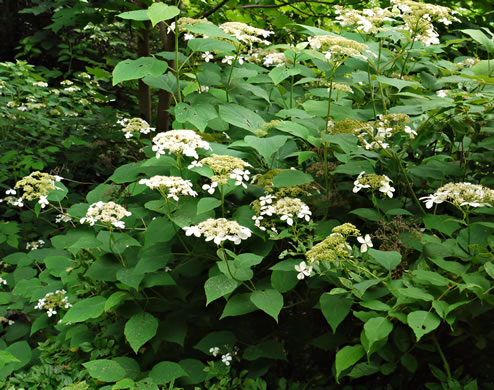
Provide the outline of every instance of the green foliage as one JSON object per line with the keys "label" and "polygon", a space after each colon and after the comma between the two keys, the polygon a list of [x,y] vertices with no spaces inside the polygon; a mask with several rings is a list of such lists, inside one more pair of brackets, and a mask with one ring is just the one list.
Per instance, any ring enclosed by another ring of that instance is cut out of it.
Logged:
{"label": "green foliage", "polygon": [[[443,10],[407,23],[427,6],[421,3],[413,15],[388,8],[389,20],[372,20],[374,33],[361,30],[367,26],[349,21],[323,29],[304,24],[291,31],[295,45],[264,43],[271,33],[239,25],[198,23],[180,17],[178,8],[157,2],[118,15],[123,19],[177,30],[175,51],[120,61],[113,71],[113,84],[139,80],[157,92],[171,94],[171,131],[146,135],[155,130],[139,120],[123,121],[123,132],[107,136],[119,149],[129,159],[107,174],[108,179],[83,195],[51,174],[41,185],[18,181],[33,169],[46,170],[53,160],[6,170],[5,179],[12,187],[6,197],[12,220],[0,226],[0,242],[6,248],[2,264],[0,302],[0,379],[5,387],[38,385],[44,388],[86,388],[141,389],[242,389],[362,388],[404,388],[419,383],[430,389],[473,389],[493,381],[491,374],[479,370],[490,357],[494,246],[492,215],[494,178],[492,168],[492,100],[494,95],[488,31],[459,28],[463,38],[438,42],[431,24],[461,23]],[[65,121],[56,121],[52,134],[42,124],[46,118],[36,113],[37,127],[15,111],[29,89],[54,107],[75,107],[75,102],[30,89],[36,74],[25,64],[7,65],[21,92],[4,116],[19,115],[23,122],[6,124],[53,137],[72,137],[64,132]],[[18,249],[20,231],[37,223],[46,246],[30,241],[27,250]],[[483,46],[476,59],[465,55],[469,38]],[[71,368],[68,375],[53,376],[59,361]],[[93,169],[100,162],[86,151],[83,162]],[[95,86],[88,81],[77,99],[87,98]],[[343,19],[356,10],[340,10]],[[5,130],[6,140],[17,134]],[[81,144],[90,135],[82,131]]]}

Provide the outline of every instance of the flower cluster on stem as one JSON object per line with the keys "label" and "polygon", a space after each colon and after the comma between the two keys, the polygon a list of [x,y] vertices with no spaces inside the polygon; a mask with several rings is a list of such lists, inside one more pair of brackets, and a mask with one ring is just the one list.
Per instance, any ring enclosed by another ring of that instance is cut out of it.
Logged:
{"label": "flower cluster on stem", "polygon": [[240,244],[242,240],[248,239],[252,234],[251,230],[235,221],[229,221],[224,218],[215,219],[211,218],[194,226],[182,227],[188,237],[192,235],[196,237],[204,237],[206,241],[212,241],[217,245],[221,245],[226,241],[231,241],[236,245]]}
{"label": "flower cluster on stem", "polygon": [[128,211],[122,206],[112,201],[106,202],[99,201],[90,205],[85,217],[81,218],[80,223],[87,223],[92,226],[97,222],[103,223],[108,226],[112,226],[123,229],[125,228],[125,223],[121,219],[125,217],[130,216],[132,213]]}

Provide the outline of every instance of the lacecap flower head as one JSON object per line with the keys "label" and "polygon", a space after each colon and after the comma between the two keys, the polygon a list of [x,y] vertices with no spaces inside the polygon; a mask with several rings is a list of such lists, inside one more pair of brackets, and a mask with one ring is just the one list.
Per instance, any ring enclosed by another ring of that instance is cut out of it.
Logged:
{"label": "lacecap flower head", "polygon": [[197,134],[192,130],[180,129],[182,130],[170,130],[172,131],[158,133],[153,139],[153,144],[152,149],[156,154],[156,159],[163,155],[167,152],[173,154],[185,155],[197,159],[199,158],[196,149],[201,148],[206,150],[210,149],[209,143],[205,141]]}
{"label": "lacecap flower head", "polygon": [[125,217],[130,216],[132,213],[128,211],[123,207],[117,204],[112,201],[106,202],[99,201],[90,205],[85,217],[81,218],[80,223],[87,223],[92,226],[97,222],[102,223],[106,225],[111,225],[122,229],[125,228],[125,223],[121,219]]}
{"label": "lacecap flower head", "polygon": [[217,245],[219,245],[226,241],[231,241],[236,245],[240,244],[242,240],[248,239],[252,234],[251,230],[235,221],[230,221],[224,218],[215,219],[211,218],[200,223],[196,226],[183,227],[183,229],[188,237],[192,235],[199,237],[203,236],[206,241],[212,241]]}

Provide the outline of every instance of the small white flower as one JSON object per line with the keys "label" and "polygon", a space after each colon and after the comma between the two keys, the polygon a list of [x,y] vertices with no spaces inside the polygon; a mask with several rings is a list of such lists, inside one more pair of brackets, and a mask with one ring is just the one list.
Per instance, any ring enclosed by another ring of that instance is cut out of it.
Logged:
{"label": "small white flower", "polygon": [[292,226],[294,221],[293,220],[293,215],[289,213],[290,214],[285,214],[280,217],[280,220],[285,221],[290,226]]}
{"label": "small white flower", "polygon": [[302,261],[299,265],[295,265],[295,269],[298,273],[297,277],[299,280],[303,280],[306,277],[310,277],[312,273],[312,266],[307,266],[306,262],[304,261]]}
{"label": "small white flower", "polygon": [[393,192],[395,191],[395,188],[390,186],[390,181],[382,181],[381,184],[382,185],[379,189],[379,191],[384,193],[385,194],[390,198],[394,197],[393,196]]}
{"label": "small white flower", "polygon": [[439,97],[445,97],[447,96],[447,92],[449,91],[443,90],[438,90],[440,91],[436,91],[436,95]]}
{"label": "small white flower", "polygon": [[215,357],[220,354],[220,349],[217,347],[212,347],[209,349],[209,353],[210,353]]}
{"label": "small white flower", "polygon": [[6,195],[16,195],[16,191],[14,189],[10,189],[6,191]]}
{"label": "small white flower", "polygon": [[204,62],[208,62],[214,58],[213,53],[212,55],[209,51],[207,51],[205,52],[200,56],[206,61]]}
{"label": "small white flower", "polygon": [[7,281],[1,277],[0,278],[0,284],[7,285]]}
{"label": "small white flower", "polygon": [[210,194],[214,194],[216,187],[217,189],[218,183],[213,181],[210,185],[206,184],[205,183],[202,187],[202,189],[206,191]]}
{"label": "small white flower", "polygon": [[185,227],[181,228],[185,231],[186,236],[190,236],[193,235],[197,237],[199,237],[201,236],[201,232],[198,226],[188,226],[190,227]]}
{"label": "small white flower", "polygon": [[40,196],[39,200],[38,201],[38,202],[41,206],[41,208],[45,208],[49,203],[48,199],[47,201],[47,196]]}
{"label": "small white flower", "polygon": [[194,39],[194,35],[189,33],[185,33],[184,35],[184,39],[185,41],[189,40]]}
{"label": "small white flower", "polygon": [[360,249],[361,253],[366,253],[369,247],[373,247],[373,242],[372,244],[371,238],[369,234],[366,234],[365,237],[359,237],[358,236],[357,241],[362,244]]}
{"label": "small white flower", "polygon": [[24,206],[22,197],[12,202],[12,205],[20,207],[23,207]]}
{"label": "small white flower", "polygon": [[194,160],[190,165],[189,163],[188,169],[191,169],[197,167],[201,167],[204,165],[199,162],[200,161]]}
{"label": "small white flower", "polygon": [[228,65],[232,65],[233,61],[233,59],[236,57],[232,56],[226,56],[222,59],[222,63],[227,63]]}
{"label": "small white flower", "polygon": [[58,313],[52,308],[49,308],[49,310],[47,312],[48,317],[52,317],[54,315]]}
{"label": "small white flower", "polygon": [[227,366],[229,366],[231,363],[232,359],[232,355],[230,353],[226,353],[228,354],[222,355],[221,359],[223,363]]}

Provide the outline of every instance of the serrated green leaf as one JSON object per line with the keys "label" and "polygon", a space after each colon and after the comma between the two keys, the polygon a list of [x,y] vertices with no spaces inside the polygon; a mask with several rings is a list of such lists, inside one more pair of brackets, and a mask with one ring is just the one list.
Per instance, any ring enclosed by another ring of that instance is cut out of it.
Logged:
{"label": "serrated green leaf", "polygon": [[286,170],[279,173],[273,178],[273,184],[275,188],[288,187],[306,184],[314,181],[313,177],[309,174],[297,170],[293,170],[289,169],[291,170]]}
{"label": "serrated green leaf", "polygon": [[377,250],[370,248],[369,251],[370,256],[380,265],[389,271],[390,271],[397,267],[401,262],[402,258],[400,253],[393,251],[383,251]]}

